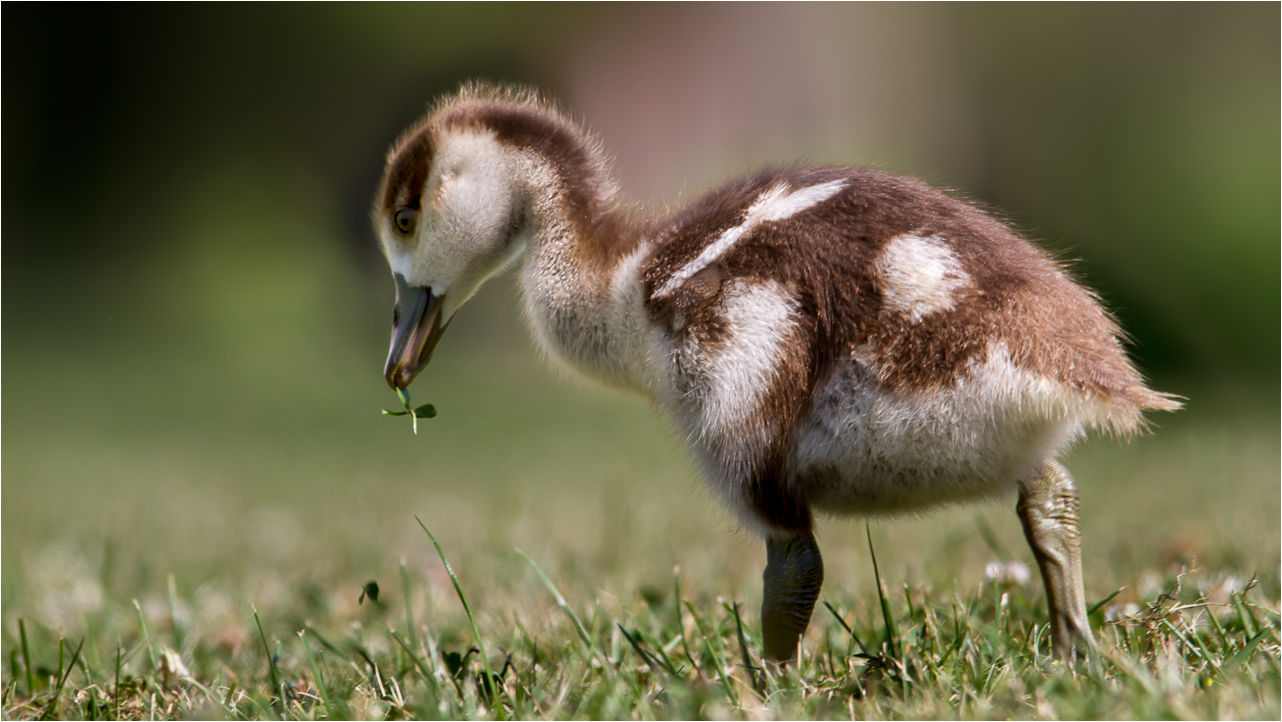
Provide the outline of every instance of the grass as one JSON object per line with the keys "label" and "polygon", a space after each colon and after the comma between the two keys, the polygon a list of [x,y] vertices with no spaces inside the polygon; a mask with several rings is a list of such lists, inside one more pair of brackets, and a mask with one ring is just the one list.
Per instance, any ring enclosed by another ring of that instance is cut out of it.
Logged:
{"label": "grass", "polygon": [[[761,665],[756,630],[742,622],[737,604],[686,591],[677,573],[670,593],[650,592],[632,604],[606,595],[566,600],[530,558],[525,559],[546,592],[532,595],[523,583],[507,593],[484,581],[456,577],[442,547],[439,560],[455,587],[466,622],[453,610],[438,610],[440,623],[414,625],[430,593],[380,600],[338,616],[318,605],[293,610],[318,621],[290,622],[287,614],[261,621],[257,610],[228,626],[210,625],[179,610],[198,607],[198,593],[149,613],[139,604],[136,626],[109,604],[73,640],[42,626],[30,630],[20,617],[21,648],[12,650],[3,693],[6,716],[26,718],[623,718],[972,717],[1163,718],[1274,717],[1277,708],[1279,619],[1276,604],[1263,598],[1255,579],[1235,585],[1206,572],[1185,569],[1163,580],[1161,592],[1128,609],[1104,607],[1093,616],[1105,654],[1071,666],[1052,661],[1041,602],[1029,584],[994,579],[960,592],[908,585],[884,595],[875,583],[856,596],[827,594],[798,665],[779,671]],[[479,623],[468,607],[468,589],[488,607]],[[410,590],[428,582],[409,578]]]}
{"label": "grass", "polygon": [[[1157,420],[1162,429],[1127,445],[1091,440],[1066,460],[1082,487],[1086,588],[1104,657],[1069,667],[1051,660],[1042,588],[1013,512],[1013,499],[871,523],[823,518],[818,531],[828,577],[798,664],[781,672],[762,666],[757,610],[764,550],[720,511],[662,425],[643,403],[553,380],[522,347],[516,323],[470,330],[463,314],[415,391],[440,412],[413,436],[402,421],[379,416],[392,397],[378,375],[382,335],[266,337],[249,361],[185,339],[166,345],[130,328],[75,340],[96,353],[92,365],[44,338],[9,344],[4,357],[2,608],[0,694],[8,718],[1047,718],[1277,718],[1279,714],[1278,437],[1276,410],[1247,392],[1161,383],[1193,399],[1187,411]],[[511,309],[509,298],[477,299]]]}

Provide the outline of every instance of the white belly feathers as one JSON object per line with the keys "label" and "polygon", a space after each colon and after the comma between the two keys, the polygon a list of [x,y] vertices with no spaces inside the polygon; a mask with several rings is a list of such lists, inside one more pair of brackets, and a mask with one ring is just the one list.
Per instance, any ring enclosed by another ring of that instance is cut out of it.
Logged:
{"label": "white belly feathers", "polygon": [[810,411],[794,430],[785,464],[787,482],[819,509],[845,513],[902,511],[925,508],[953,501],[996,495],[1009,490],[1082,433],[1083,421],[1077,417],[1079,398],[1058,385],[1011,366],[1003,344],[994,344],[985,362],[973,364],[954,387],[916,393],[910,398],[877,387],[868,368],[853,358],[838,368],[815,391]]}

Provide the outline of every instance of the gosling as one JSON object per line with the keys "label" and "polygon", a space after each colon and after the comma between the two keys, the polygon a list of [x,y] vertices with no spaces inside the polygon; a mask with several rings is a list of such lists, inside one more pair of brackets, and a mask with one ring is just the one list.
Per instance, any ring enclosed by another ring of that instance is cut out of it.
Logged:
{"label": "gosling", "polygon": [[392,145],[373,207],[373,224],[397,288],[392,337],[384,373],[392,388],[405,389],[422,369],[457,311],[488,278],[518,265],[524,314],[535,341],[550,358],[608,384],[635,390],[652,399],[685,437],[702,474],[732,512],[767,544],[761,619],[765,658],[782,664],[794,659],[824,579],[821,555],[813,533],[813,512],[868,515],[921,509],[1018,491],[1017,511],[1045,582],[1054,655],[1066,659],[1094,648],[1082,588],[1078,492],[1059,455],[1090,428],[1127,436],[1144,428],[1143,410],[1175,411],[1178,398],[1148,389],[1121,347],[1119,328],[1091,292],[1074,282],[1059,264],[988,213],[918,181],[873,170],[797,165],[763,170],[707,192],[686,206],[650,218],[621,201],[606,155],[595,138],[533,91],[470,84],[440,101]]}

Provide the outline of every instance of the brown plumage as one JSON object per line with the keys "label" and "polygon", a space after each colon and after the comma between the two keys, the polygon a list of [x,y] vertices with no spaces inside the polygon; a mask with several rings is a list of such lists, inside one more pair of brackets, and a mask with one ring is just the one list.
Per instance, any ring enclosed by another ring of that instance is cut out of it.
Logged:
{"label": "brown plumage", "polygon": [[1175,410],[1177,399],[1148,389],[1122,350],[1119,328],[1092,293],[1073,281],[1060,265],[985,211],[915,180],[875,171],[830,166],[773,168],[736,180],[668,214],[647,218],[619,202],[600,143],[534,94],[476,86],[442,101],[394,145],[374,209],[374,222],[398,283],[398,309],[416,309],[397,324],[386,373],[391,384],[403,387],[422,368],[454,311],[489,276],[519,261],[526,317],[538,343],[552,357],[588,374],[650,395],[687,437],[696,461],[732,510],[766,537],[770,556],[763,613],[767,657],[790,658],[823,576],[812,530],[812,509],[869,514],[919,508],[1020,489],[1020,514],[1048,584],[1058,654],[1089,643],[1076,550],[1073,482],[1055,459],[1088,426],[1128,435],[1142,428],[1144,410]]}

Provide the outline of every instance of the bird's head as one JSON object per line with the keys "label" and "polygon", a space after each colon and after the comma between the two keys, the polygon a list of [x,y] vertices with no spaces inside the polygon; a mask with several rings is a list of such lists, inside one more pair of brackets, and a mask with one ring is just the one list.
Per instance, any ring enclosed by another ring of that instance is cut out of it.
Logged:
{"label": "bird's head", "polygon": [[525,194],[519,181],[519,157],[482,125],[444,125],[432,115],[411,129],[392,147],[373,211],[374,228],[392,271],[396,288],[392,338],[383,374],[393,388],[406,388],[428,362],[435,347],[458,308],[476,292],[480,285],[519,257],[526,244],[523,232]]}

